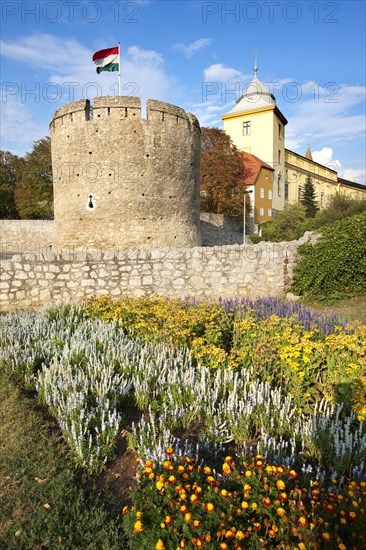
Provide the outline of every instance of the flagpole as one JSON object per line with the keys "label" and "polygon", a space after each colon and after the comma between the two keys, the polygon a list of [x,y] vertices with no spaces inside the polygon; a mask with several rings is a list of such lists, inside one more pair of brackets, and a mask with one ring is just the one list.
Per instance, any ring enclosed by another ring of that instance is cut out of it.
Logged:
{"label": "flagpole", "polygon": [[118,74],[118,94],[120,97],[121,93],[121,71],[120,54],[120,42],[118,42],[118,61],[119,65]]}

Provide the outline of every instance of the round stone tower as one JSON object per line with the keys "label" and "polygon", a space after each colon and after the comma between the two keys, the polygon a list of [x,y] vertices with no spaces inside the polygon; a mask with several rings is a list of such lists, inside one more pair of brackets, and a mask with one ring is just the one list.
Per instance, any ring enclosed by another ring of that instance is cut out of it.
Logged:
{"label": "round stone tower", "polygon": [[199,204],[200,130],[199,122],[193,115],[174,105],[154,100],[147,100],[147,118],[142,120],[140,97],[95,97],[92,108],[89,100],[81,100],[65,105],[55,112],[50,127],[54,192],[54,213],[55,217],[53,242],[60,248],[71,246],[80,249],[91,246],[100,250],[165,247],[191,247],[200,245]]}

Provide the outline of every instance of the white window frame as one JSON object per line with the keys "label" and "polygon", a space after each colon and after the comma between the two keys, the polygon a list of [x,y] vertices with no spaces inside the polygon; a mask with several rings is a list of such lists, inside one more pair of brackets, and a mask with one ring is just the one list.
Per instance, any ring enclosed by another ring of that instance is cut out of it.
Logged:
{"label": "white window frame", "polygon": [[264,188],[261,187],[260,190],[260,198],[264,198],[265,196],[265,192]]}
{"label": "white window frame", "polygon": [[267,212],[269,217],[272,217],[272,208],[268,208],[268,211]]}
{"label": "white window frame", "polygon": [[268,190],[268,199],[271,200],[272,200],[273,196],[272,190]]}
{"label": "white window frame", "polygon": [[243,134],[244,136],[249,135],[251,135],[251,121],[244,121],[243,124]]}
{"label": "white window frame", "polygon": [[264,216],[264,208],[261,207],[260,210],[260,216]]}

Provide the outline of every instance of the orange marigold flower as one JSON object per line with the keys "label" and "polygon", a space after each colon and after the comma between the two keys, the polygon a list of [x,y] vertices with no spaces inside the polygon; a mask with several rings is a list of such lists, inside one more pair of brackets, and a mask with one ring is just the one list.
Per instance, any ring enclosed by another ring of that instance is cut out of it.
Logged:
{"label": "orange marigold flower", "polygon": [[247,483],[245,483],[243,487],[244,492],[245,491],[249,491],[251,490],[251,486]]}
{"label": "orange marigold flower", "polygon": [[281,492],[280,495],[280,499],[284,501],[288,499],[288,497],[286,492]]}
{"label": "orange marigold flower", "polygon": [[184,518],[187,523],[191,521],[192,519],[192,514],[190,512],[186,512],[188,513],[185,513]]}
{"label": "orange marigold flower", "polygon": [[213,503],[210,502],[206,504],[206,508],[208,512],[213,512],[215,509],[215,507]]}
{"label": "orange marigold flower", "polygon": [[198,496],[196,494],[192,494],[190,497],[190,499],[193,504],[197,503],[198,499]]}
{"label": "orange marigold flower", "polygon": [[234,534],[231,530],[227,530],[225,534],[225,537],[229,540],[233,539],[235,535]]}
{"label": "orange marigold flower", "polygon": [[285,510],[281,507],[280,506],[277,510],[277,514],[281,517],[285,514]]}
{"label": "orange marigold flower", "polygon": [[197,488],[196,486],[195,492],[197,495],[201,495],[203,491],[203,490],[199,485]]}
{"label": "orange marigold flower", "polygon": [[211,542],[212,538],[210,533],[207,533],[204,538],[205,538],[206,543],[207,542]]}
{"label": "orange marigold flower", "polygon": [[199,520],[193,520],[192,525],[193,523],[193,527],[198,528],[202,525],[201,524]]}
{"label": "orange marigold flower", "polygon": [[322,535],[323,539],[327,541],[329,541],[331,537],[331,535],[327,532],[323,532]]}
{"label": "orange marigold flower", "polygon": [[129,510],[129,509],[127,505],[123,507],[122,512],[123,515],[127,514]]}
{"label": "orange marigold flower", "polygon": [[138,533],[138,532],[142,532],[143,530],[143,523],[139,520],[134,523],[134,531]]}
{"label": "orange marigold flower", "polygon": [[183,473],[185,471],[185,467],[183,465],[179,465],[178,467],[178,471],[179,473]]}
{"label": "orange marigold flower", "polygon": [[297,474],[295,470],[291,469],[288,473],[290,477],[295,478],[297,477]]}
{"label": "orange marigold flower", "polygon": [[169,475],[168,482],[171,483],[175,483],[176,479],[177,478],[173,475],[171,475],[170,477]]}
{"label": "orange marigold flower", "polygon": [[235,535],[235,538],[238,540],[242,540],[245,538],[245,534],[242,531],[238,530]]}
{"label": "orange marigold flower", "polygon": [[215,483],[215,479],[214,477],[210,475],[210,476],[207,477],[207,481],[209,484],[213,484]]}
{"label": "orange marigold flower", "polygon": [[136,518],[139,519],[142,517],[143,513],[142,511],[137,511],[136,514]]}
{"label": "orange marigold flower", "polygon": [[247,509],[249,507],[248,502],[244,501],[242,501],[241,506],[243,509]]}
{"label": "orange marigold flower", "polygon": [[253,526],[257,531],[259,531],[261,527],[260,523],[256,522],[255,523],[254,521]]}
{"label": "orange marigold flower", "polygon": [[220,550],[227,550],[229,548],[227,544],[225,543],[221,543],[219,547]]}
{"label": "orange marigold flower", "polygon": [[156,486],[157,490],[161,491],[160,490],[164,487],[164,482],[160,480],[156,482]]}
{"label": "orange marigold flower", "polygon": [[187,545],[186,541],[183,539],[182,541],[181,539],[180,546],[181,548],[185,548]]}
{"label": "orange marigold flower", "polygon": [[165,451],[166,455],[170,456],[174,454],[174,451],[172,447],[170,447]]}
{"label": "orange marigold flower", "polygon": [[173,516],[167,515],[165,519],[166,526],[167,525],[171,525],[173,521],[172,517]]}
{"label": "orange marigold flower", "polygon": [[351,521],[355,521],[357,518],[357,514],[355,512],[351,511],[350,513],[349,511],[349,520]]}
{"label": "orange marigold flower", "polygon": [[153,464],[152,460],[147,460],[145,463],[145,467],[147,468],[151,468],[153,465]]}
{"label": "orange marigold flower", "polygon": [[225,459],[225,463],[226,462],[229,464],[233,462],[233,458],[231,456],[227,456]]}
{"label": "orange marigold flower", "polygon": [[205,466],[203,470],[204,474],[209,475],[211,474],[211,468],[209,466]]}
{"label": "orange marigold flower", "polygon": [[282,480],[278,480],[276,483],[277,488],[281,491],[284,489],[285,489],[285,484]]}
{"label": "orange marigold flower", "polygon": [[226,497],[229,495],[228,491],[226,489],[222,489],[220,492],[221,496]]}
{"label": "orange marigold flower", "polygon": [[271,502],[269,498],[267,497],[266,496],[263,500],[263,504],[267,507],[269,507],[271,504]]}
{"label": "orange marigold flower", "polygon": [[347,550],[347,547],[342,543],[341,542],[338,546],[338,550]]}
{"label": "orange marigold flower", "polygon": [[255,502],[254,501],[251,505],[252,509],[255,510],[258,508],[258,504]]}
{"label": "orange marigold flower", "polygon": [[306,526],[307,524],[308,523],[306,518],[302,516],[300,517],[299,517],[297,521],[298,525],[302,526]]}
{"label": "orange marigold flower", "polygon": [[188,507],[186,505],[182,505],[180,508],[181,513],[184,514],[188,511]]}
{"label": "orange marigold flower", "polygon": [[160,539],[159,539],[156,544],[155,549],[158,550],[165,550],[165,546],[163,541]]}
{"label": "orange marigold flower", "polygon": [[231,469],[229,464],[228,463],[224,463],[222,467],[222,469],[226,475],[230,475],[231,473]]}
{"label": "orange marigold flower", "polygon": [[248,478],[252,477],[253,474],[252,471],[248,470],[245,472],[245,476]]}

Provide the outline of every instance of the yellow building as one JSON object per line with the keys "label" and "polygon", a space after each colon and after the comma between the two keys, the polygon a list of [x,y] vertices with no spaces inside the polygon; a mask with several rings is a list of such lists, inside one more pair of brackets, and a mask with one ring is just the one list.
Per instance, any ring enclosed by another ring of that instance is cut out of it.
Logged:
{"label": "yellow building", "polygon": [[[366,198],[366,186],[339,178],[337,172],[314,161],[309,146],[305,156],[300,155],[285,148],[285,128],[287,124],[286,118],[277,107],[275,98],[257,77],[258,68],[254,66],[254,78],[231,111],[222,115],[225,130],[239,150],[254,155],[273,169],[272,190],[272,216],[283,210],[287,203],[294,203],[299,202],[306,178],[310,176],[314,184],[319,208],[326,206],[330,196],[338,192],[342,193],[353,198]],[[254,197],[254,209],[256,212],[255,201]],[[254,223],[261,223],[255,219]]]}
{"label": "yellow building", "polygon": [[252,191],[254,192],[250,199],[252,207],[252,211],[249,217],[253,220],[255,225],[263,223],[272,219],[273,198],[273,177],[274,169],[254,155],[244,152],[243,154],[245,161],[246,181],[246,185],[253,187]]}

